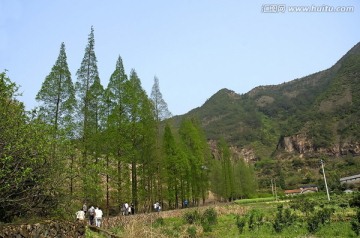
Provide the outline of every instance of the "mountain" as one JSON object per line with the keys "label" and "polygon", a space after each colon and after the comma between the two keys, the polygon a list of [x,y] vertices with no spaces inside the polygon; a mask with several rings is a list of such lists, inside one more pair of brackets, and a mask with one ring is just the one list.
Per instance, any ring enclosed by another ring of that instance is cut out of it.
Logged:
{"label": "mountain", "polygon": [[[212,96],[200,107],[194,109],[184,115],[175,117],[173,121],[178,122],[184,117],[196,117],[201,124],[210,142],[215,143],[220,137],[224,137],[227,142],[241,155],[247,160],[251,160],[258,165],[267,161],[274,163],[281,161],[291,161],[298,160],[309,163],[310,159],[317,160],[323,156],[330,158],[348,157],[354,159],[360,157],[360,43],[358,43],[330,68],[283,84],[257,87],[247,93],[240,95],[229,89],[222,89]],[[337,176],[357,171],[352,168],[351,170],[339,172]],[[319,167],[310,163],[311,166]]]}

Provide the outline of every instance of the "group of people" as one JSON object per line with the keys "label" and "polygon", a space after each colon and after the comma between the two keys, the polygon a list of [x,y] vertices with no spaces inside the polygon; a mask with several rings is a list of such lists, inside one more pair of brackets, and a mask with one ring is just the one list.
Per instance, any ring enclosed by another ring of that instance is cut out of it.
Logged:
{"label": "group of people", "polygon": [[76,216],[77,220],[82,221],[84,221],[87,213],[89,217],[89,223],[90,225],[94,225],[98,227],[100,227],[102,222],[103,212],[99,207],[97,207],[91,206],[88,210],[85,202],[83,206],[80,210],[76,212]]}
{"label": "group of people", "polygon": [[122,215],[126,216],[127,215],[134,215],[135,211],[135,208],[133,203],[131,203],[130,207],[129,204],[126,202],[125,202],[122,207],[121,209]]}

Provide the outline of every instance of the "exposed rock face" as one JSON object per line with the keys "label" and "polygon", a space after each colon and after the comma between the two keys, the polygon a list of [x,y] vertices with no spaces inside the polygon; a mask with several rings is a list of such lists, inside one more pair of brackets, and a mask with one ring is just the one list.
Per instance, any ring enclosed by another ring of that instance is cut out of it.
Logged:
{"label": "exposed rock face", "polygon": [[356,155],[360,155],[360,142],[356,142],[348,143],[348,142],[340,144],[335,144],[331,147],[325,148],[315,148],[312,143],[311,140],[307,139],[305,135],[294,135],[292,136],[284,137],[280,140],[278,145],[278,149],[283,149],[287,152],[296,152],[302,154],[319,153],[328,155],[333,156],[339,156],[349,154]]}
{"label": "exposed rock face", "polygon": [[[237,158],[243,158],[245,162],[250,163],[256,162],[257,158],[253,149],[249,148],[239,148],[235,146],[230,146],[230,150],[234,156],[235,154]],[[209,140],[208,143],[210,147],[212,155],[216,158],[219,158],[219,153],[217,147],[217,141],[213,140]]]}
{"label": "exposed rock face", "polygon": [[5,238],[9,237],[30,238],[36,237],[43,238],[54,237],[52,238],[59,237],[72,237],[74,238],[85,237],[85,222],[75,222],[75,223],[63,221],[57,222],[59,221],[47,221],[43,222],[34,224],[30,224],[14,225],[15,224],[7,225],[0,225],[0,236]]}

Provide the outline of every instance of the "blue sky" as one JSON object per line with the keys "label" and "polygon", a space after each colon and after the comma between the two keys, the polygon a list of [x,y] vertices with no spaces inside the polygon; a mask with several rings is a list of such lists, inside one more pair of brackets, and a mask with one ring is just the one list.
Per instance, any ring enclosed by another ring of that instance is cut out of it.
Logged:
{"label": "blue sky", "polygon": [[[255,1],[221,0],[109,0],[101,1],[79,0],[0,0],[0,72],[7,68],[9,77],[20,86],[23,96],[19,98],[29,110],[38,105],[35,98],[45,78],[50,72],[58,56],[61,42],[65,43],[69,67],[74,83],[76,79],[76,71],[80,66],[92,24],[95,35],[95,50],[101,82],[106,87],[111,74],[114,70],[117,58],[121,55],[127,74],[133,67],[141,80],[143,87],[150,96],[154,75],[159,78],[161,92],[171,112],[175,115],[183,114],[194,108],[201,106],[205,101],[220,89],[227,88],[241,94],[247,92],[256,86],[278,84],[308,75],[330,67],[352,47],[360,41],[360,2],[347,0],[341,1]],[[292,6],[353,6],[354,12],[291,12],[287,9]],[[286,4],[284,12],[278,13],[265,13],[261,11],[268,4]]]}

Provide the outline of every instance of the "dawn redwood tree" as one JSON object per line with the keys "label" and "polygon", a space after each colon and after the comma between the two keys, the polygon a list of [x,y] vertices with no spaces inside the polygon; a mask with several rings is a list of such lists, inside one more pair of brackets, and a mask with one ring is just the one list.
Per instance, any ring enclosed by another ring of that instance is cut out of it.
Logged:
{"label": "dawn redwood tree", "polygon": [[97,60],[94,49],[95,45],[94,34],[94,30],[91,26],[91,31],[88,38],[88,43],[85,49],[85,53],[80,67],[77,71],[77,80],[75,86],[76,93],[77,99],[77,109],[78,123],[80,129],[78,133],[81,141],[80,145],[82,154],[82,170],[84,186],[85,197],[91,197],[89,189],[91,189],[92,185],[87,177],[88,173],[87,166],[93,163],[91,156],[89,156],[90,152],[90,139],[94,124],[92,124],[90,112],[92,108],[91,101],[92,99],[90,90],[96,81],[100,82],[98,70],[97,65]]}
{"label": "dawn redwood tree", "polygon": [[159,81],[158,79],[155,75],[154,80],[154,82],[151,93],[151,99],[154,105],[154,109],[156,121],[158,122],[162,121],[171,117],[172,115],[168,108],[167,104],[163,98],[162,95],[161,90],[160,92]]}
{"label": "dawn redwood tree", "polygon": [[85,193],[88,199],[92,201],[101,201],[103,197],[103,190],[104,192],[101,176],[105,170],[104,160],[102,160],[103,156],[105,152],[103,149],[104,144],[103,137],[103,130],[104,124],[106,120],[105,105],[105,98],[104,89],[100,82],[99,78],[96,77],[87,94],[88,108],[87,132],[88,134],[85,147],[89,149],[87,150],[89,154],[87,158],[88,163],[86,166],[86,170],[82,172],[85,177],[84,183]]}
{"label": "dawn redwood tree", "polygon": [[236,160],[235,167],[233,177],[234,177],[235,193],[237,198],[249,198],[256,193],[257,188],[258,188],[254,169],[252,165],[247,163],[242,159],[244,158],[239,158]]}
{"label": "dawn redwood tree", "polygon": [[153,111],[148,97],[142,86],[139,78],[135,70],[133,69],[130,74],[129,81],[127,81],[127,93],[126,102],[129,125],[127,133],[127,140],[131,142],[131,150],[128,157],[131,165],[131,188],[132,200],[137,208],[139,195],[138,186],[138,179],[145,174],[138,174],[138,165],[140,164],[144,165],[144,163],[150,156],[152,143],[148,141],[151,137],[151,131],[154,126],[152,122],[154,120]]}
{"label": "dawn redwood tree", "polygon": [[153,200],[161,201],[162,203],[163,198],[162,193],[163,189],[161,180],[163,180],[162,176],[164,167],[162,164],[163,158],[162,160],[161,143],[161,132],[160,130],[162,121],[171,117],[172,115],[168,108],[167,104],[163,98],[162,94],[160,90],[159,81],[155,75],[150,97],[153,104],[155,120],[156,122],[156,148],[155,152],[156,154],[154,164],[155,162],[157,170],[156,172],[156,176],[153,176],[152,184],[154,184],[155,193],[154,194]]}
{"label": "dawn redwood tree", "polygon": [[39,116],[44,122],[50,126],[52,137],[52,156],[54,160],[59,166],[63,167],[68,164],[70,166],[65,169],[58,170],[59,173],[62,173],[61,178],[57,179],[59,187],[63,187],[66,183],[71,195],[73,194],[73,189],[74,179],[76,176],[74,151],[75,151],[72,141],[74,138],[74,123],[73,119],[76,103],[74,86],[71,79],[71,74],[68,67],[64,43],[61,43],[60,52],[58,57],[48,76],[45,79],[40,90],[35,99],[42,104],[40,104]]}
{"label": "dawn redwood tree", "polygon": [[177,157],[178,151],[176,143],[174,137],[170,128],[168,124],[165,127],[163,143],[163,147],[167,174],[166,179],[167,177],[167,196],[169,207],[174,208],[178,207],[179,188],[178,179],[178,174],[180,169],[178,164]]}
{"label": "dawn redwood tree", "polygon": [[[126,157],[131,147],[131,143],[126,139],[126,135],[129,129],[127,100],[126,100],[128,92],[127,88],[128,86],[128,79],[124,69],[122,58],[119,55],[114,71],[111,76],[106,91],[106,102],[108,114],[106,125],[107,144],[110,145],[109,151],[112,156],[108,159],[110,164],[114,164],[114,166],[108,168],[108,175],[111,176],[114,184],[114,188],[116,192],[114,197],[119,208],[120,209],[124,201],[128,199],[127,195],[129,194],[128,189],[129,188],[128,179],[129,175],[126,164]],[[116,167],[115,171],[112,167]]]}
{"label": "dawn redwood tree", "polygon": [[36,100],[41,103],[40,108],[40,113],[42,120],[51,125],[54,139],[58,139],[61,130],[66,131],[66,135],[71,137],[72,131],[72,119],[76,103],[74,86],[71,79],[71,74],[68,67],[65,49],[65,44],[61,42],[60,53],[50,73],[45,79],[40,90],[36,96]]}
{"label": "dawn redwood tree", "polygon": [[229,147],[225,141],[224,138],[220,138],[220,140],[218,144],[219,158],[221,162],[222,180],[222,184],[223,190],[221,195],[230,201],[233,200],[235,194],[234,187],[233,167],[231,157],[232,159],[231,152],[229,148]]}
{"label": "dawn redwood tree", "polygon": [[[79,121],[81,128],[79,134],[85,145],[87,141],[90,132],[89,127],[89,114],[90,100],[89,93],[90,87],[94,84],[95,80],[99,79],[99,75],[97,65],[97,61],[94,49],[95,44],[94,35],[94,30],[91,26],[91,31],[88,38],[88,43],[85,49],[85,53],[80,67],[77,71],[77,80],[75,86],[78,103],[78,111]],[[87,147],[85,146],[83,153],[85,160],[87,155]]]}
{"label": "dawn redwood tree", "polygon": [[204,203],[209,187],[208,171],[209,165],[209,158],[210,154],[205,135],[196,121],[192,119],[185,118],[180,124],[179,133],[181,141],[184,146],[184,152],[188,158],[190,169],[190,186],[191,196],[194,204],[198,204],[201,197]]}

